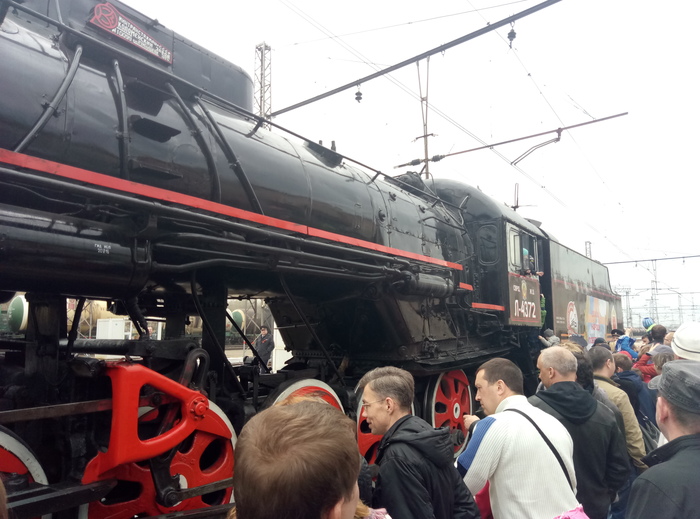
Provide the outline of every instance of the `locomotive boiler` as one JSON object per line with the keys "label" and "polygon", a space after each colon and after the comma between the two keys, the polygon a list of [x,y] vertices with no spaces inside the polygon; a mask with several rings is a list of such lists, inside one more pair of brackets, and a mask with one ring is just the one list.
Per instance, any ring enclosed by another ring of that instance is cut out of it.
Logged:
{"label": "locomotive boiler", "polygon": [[[461,182],[436,179],[427,184],[414,172],[391,178],[295,134],[264,129],[262,120],[251,113],[252,81],[241,69],[120,3],[91,0],[0,0],[0,293],[4,301],[23,291],[29,304],[26,333],[1,339],[0,351],[0,471],[16,516],[121,518],[169,514],[224,514],[231,499],[236,434],[252,414],[292,394],[317,394],[358,420],[359,449],[371,462],[378,440],[364,424],[354,385],[367,370],[389,363],[412,371],[418,384],[414,411],[436,426],[451,428],[456,454],[464,444],[463,414],[472,412],[471,376],[475,367],[493,356],[506,356],[517,362],[532,382],[541,327],[553,328],[559,336],[581,335],[591,342],[619,325],[620,299],[612,292],[606,268],[559,243],[533,222]],[[265,299],[292,360],[276,374],[253,366],[231,366],[224,348],[227,323],[237,328],[226,309],[229,299]],[[132,340],[87,340],[78,338],[79,315],[86,299],[107,301],[112,312],[129,317],[140,337]],[[202,321],[202,340],[186,337],[185,326],[195,317]],[[152,340],[145,319],[164,322],[163,338]],[[70,328],[66,316],[66,298],[78,300]]]}

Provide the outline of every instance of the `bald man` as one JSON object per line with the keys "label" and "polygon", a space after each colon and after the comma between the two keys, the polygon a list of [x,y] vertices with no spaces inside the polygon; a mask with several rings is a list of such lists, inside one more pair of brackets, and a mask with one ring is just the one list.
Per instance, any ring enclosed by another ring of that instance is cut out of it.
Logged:
{"label": "bald man", "polygon": [[531,404],[558,419],[571,435],[573,442],[573,459],[577,483],[577,497],[590,519],[605,519],[617,491],[626,481],[630,470],[624,437],[617,425],[613,412],[595,399],[576,382],[577,361],[574,355],[563,347],[553,346],[542,351],[537,363],[540,379],[546,389],[529,398]]}

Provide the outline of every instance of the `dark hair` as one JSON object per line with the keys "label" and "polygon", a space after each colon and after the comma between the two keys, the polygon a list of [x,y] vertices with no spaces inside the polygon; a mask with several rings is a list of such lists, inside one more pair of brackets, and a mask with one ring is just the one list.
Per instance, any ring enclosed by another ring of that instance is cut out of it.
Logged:
{"label": "dark hair", "polygon": [[632,369],[633,363],[631,359],[626,355],[621,353],[613,354],[613,359],[615,363],[616,368],[620,368],[624,371],[628,371]]}
{"label": "dark hair", "polygon": [[236,445],[236,461],[233,480],[237,519],[319,519],[343,499],[351,499],[358,477],[360,466],[355,431],[355,423],[338,410],[325,403],[306,401],[291,405],[271,407],[257,414],[243,428]]}
{"label": "dark hair", "polygon": [[523,395],[524,391],[523,374],[519,367],[511,361],[503,358],[493,358],[481,365],[477,370],[477,375],[480,371],[484,372],[483,377],[490,385],[500,380],[502,380],[509,389],[516,394]]}
{"label": "dark hair", "polygon": [[413,377],[408,371],[392,366],[386,366],[373,369],[364,375],[358,383],[358,389],[363,390],[367,385],[371,384],[371,390],[381,397],[384,398],[388,397],[393,399],[402,410],[410,411],[414,399],[415,391],[415,385]]}
{"label": "dark hair", "polygon": [[667,333],[667,330],[665,326],[658,324],[652,327],[650,332],[651,338],[654,342],[659,342],[663,343],[663,341]]}
{"label": "dark hair", "polygon": [[577,361],[576,382],[584,388],[588,390],[592,390],[594,383],[594,379],[593,370],[591,366],[589,358],[585,352],[581,351],[582,352],[572,352]]}
{"label": "dark hair", "polygon": [[260,328],[261,332],[263,329],[268,331],[269,333],[269,329],[266,325],[262,325]]}
{"label": "dark hair", "polygon": [[612,354],[609,348],[601,346],[593,346],[589,351],[589,357],[593,371],[597,371],[603,368],[608,360],[612,360]]}

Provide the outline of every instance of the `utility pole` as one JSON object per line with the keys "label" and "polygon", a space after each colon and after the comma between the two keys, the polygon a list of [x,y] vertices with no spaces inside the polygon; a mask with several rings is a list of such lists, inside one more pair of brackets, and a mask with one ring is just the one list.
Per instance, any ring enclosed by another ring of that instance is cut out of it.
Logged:
{"label": "utility pole", "polygon": [[659,322],[658,311],[658,291],[657,282],[655,279],[651,281],[651,294],[649,304],[650,315],[654,322],[657,323]]}
{"label": "utility pole", "polygon": [[624,317],[623,321],[630,327],[632,326],[632,319],[630,299],[631,289],[630,287],[625,287],[619,286],[614,288],[616,291],[624,294],[625,298],[625,306]]}
{"label": "utility pole", "polygon": [[659,323],[658,314],[658,286],[656,265],[656,261],[652,261],[652,265],[653,273],[654,278],[651,283],[651,299],[650,304],[651,316],[655,323]]}
{"label": "utility pole", "polygon": [[426,180],[430,178],[429,163],[428,138],[434,134],[428,134],[428,118],[429,110],[428,97],[429,83],[430,55],[426,59],[426,70],[425,95],[423,95],[423,90],[420,73],[420,61],[416,62],[418,69],[418,79],[420,95],[423,130],[423,135],[415,139],[418,140],[423,138],[424,150],[424,162],[423,169],[421,172],[425,177]]}
{"label": "utility pole", "polygon": [[[255,56],[254,98],[255,105],[254,109],[256,114],[266,119],[270,119],[271,109],[271,47],[264,42],[256,45]],[[264,124],[265,128],[270,128],[268,124]]]}

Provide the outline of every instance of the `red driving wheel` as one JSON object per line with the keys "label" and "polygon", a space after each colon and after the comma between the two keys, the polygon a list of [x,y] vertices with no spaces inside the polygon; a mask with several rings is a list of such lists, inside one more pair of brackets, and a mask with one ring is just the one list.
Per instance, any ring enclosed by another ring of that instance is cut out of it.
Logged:
{"label": "red driving wheel", "polygon": [[28,445],[18,436],[10,430],[4,427],[0,426],[0,473],[26,475],[29,482],[37,482],[45,485],[48,484],[47,478],[43,469]]}
{"label": "red driving wheel", "polygon": [[321,381],[313,379],[301,379],[284,383],[279,386],[277,390],[268,397],[269,404],[268,407],[275,405],[285,400],[290,399],[319,398],[343,412],[344,410],[339,398],[333,389],[328,385]]}
{"label": "red driving wheel", "polygon": [[168,454],[171,463],[165,468],[171,477],[178,477],[180,489],[193,488],[226,480],[233,476],[236,435],[228,418],[217,405],[200,392],[193,390],[141,365],[127,362],[110,362],[104,371],[112,380],[113,404],[108,445],[99,451],[86,466],[82,480],[83,484],[115,478],[116,486],[99,501],[94,501],[80,508],[80,519],[126,519],[166,514],[230,503],[233,498],[233,487],[229,486],[167,506],[159,502],[149,461]]}
{"label": "red driving wheel", "polygon": [[[163,506],[156,501],[156,492],[148,462],[127,463],[113,469],[104,475],[105,478],[115,478],[119,482],[115,488],[100,501],[94,501],[88,505],[87,516],[91,519],[126,519],[134,517],[144,517],[197,509],[231,502],[233,498],[233,488],[228,488],[185,500],[172,507]],[[233,473],[234,450],[232,441],[198,430],[184,442],[173,458],[170,468],[170,475],[180,474],[180,485],[184,488],[190,488],[216,482],[222,479],[230,478]]]}
{"label": "red driving wheel", "polygon": [[464,414],[472,414],[472,408],[471,390],[468,378],[463,370],[453,370],[436,376],[431,379],[424,395],[424,419],[435,428],[446,427],[452,432],[455,456],[459,455],[465,447],[467,433],[462,418]]}
{"label": "red driving wheel", "polygon": [[[181,502],[172,507],[163,506],[157,502],[155,487],[148,462],[123,464],[104,474],[103,478],[116,478],[119,484],[102,500],[93,502],[88,505],[87,515],[88,519],[123,519],[159,515],[179,511],[197,509],[232,502],[233,491],[231,487],[215,492],[191,498]],[[234,446],[232,441],[203,431],[195,431],[180,447],[174,456],[170,466],[171,475],[179,475],[182,488],[190,488],[207,484],[231,477],[234,466]]]}

